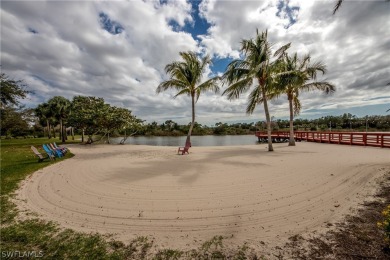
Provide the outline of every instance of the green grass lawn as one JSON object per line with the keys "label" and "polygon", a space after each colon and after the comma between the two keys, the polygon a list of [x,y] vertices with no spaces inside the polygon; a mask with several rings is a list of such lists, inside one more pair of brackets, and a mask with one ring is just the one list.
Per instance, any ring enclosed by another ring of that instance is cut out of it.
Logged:
{"label": "green grass lawn", "polygon": [[74,156],[68,152],[64,158],[59,158],[55,161],[51,161],[47,159],[42,162],[38,163],[38,158],[32,151],[30,147],[34,145],[43,155],[47,154],[42,150],[42,144],[53,142],[59,143],[58,139],[35,138],[33,139],[13,139],[1,140],[0,150],[1,148],[1,179],[0,183],[1,205],[1,224],[3,224],[13,220],[16,213],[12,204],[8,201],[8,197],[12,196],[13,192],[17,189],[19,182],[35,171],[54,163]]}

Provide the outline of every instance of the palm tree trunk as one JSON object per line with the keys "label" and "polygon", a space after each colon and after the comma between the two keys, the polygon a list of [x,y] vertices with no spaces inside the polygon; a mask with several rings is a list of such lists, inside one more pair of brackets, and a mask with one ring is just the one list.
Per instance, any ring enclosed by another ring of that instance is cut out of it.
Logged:
{"label": "palm tree trunk", "polygon": [[63,121],[64,120],[60,119],[60,127],[61,139],[62,143],[65,143],[65,133],[64,133],[65,131]]}
{"label": "palm tree trunk", "polygon": [[193,96],[196,94],[193,94],[192,96],[191,94],[192,102],[192,120],[191,124],[186,140],[186,144],[190,142],[190,139],[194,125],[195,121],[195,96]]}
{"label": "palm tree trunk", "polygon": [[72,126],[71,129],[72,140],[76,140],[74,138],[74,129]]}
{"label": "palm tree trunk", "polygon": [[288,98],[289,102],[290,118],[290,126],[289,124],[290,129],[289,146],[295,146],[294,129],[293,123],[294,117],[293,109],[292,96],[289,96]]}
{"label": "palm tree trunk", "polygon": [[84,133],[85,131],[83,127],[82,132],[82,138],[81,142],[84,143]]}
{"label": "palm tree trunk", "polygon": [[65,141],[68,140],[68,134],[66,125],[64,125]]}
{"label": "palm tree trunk", "polygon": [[48,138],[50,139],[51,138],[50,125],[48,118],[47,121],[46,119],[47,124]]}
{"label": "palm tree trunk", "polygon": [[268,106],[267,101],[265,86],[261,85],[260,85],[262,92],[264,108],[265,113],[266,117],[267,126],[268,144],[268,151],[273,151],[272,139],[271,134],[271,123]]}
{"label": "palm tree trunk", "polygon": [[59,140],[62,140],[62,121],[60,118],[60,122],[59,135]]}

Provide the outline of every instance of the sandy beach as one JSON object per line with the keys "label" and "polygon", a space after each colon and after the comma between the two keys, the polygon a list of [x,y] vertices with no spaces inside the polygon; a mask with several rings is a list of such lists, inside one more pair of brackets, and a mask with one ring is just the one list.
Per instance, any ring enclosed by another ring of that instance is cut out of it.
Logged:
{"label": "sandy beach", "polygon": [[114,238],[127,242],[138,236],[152,236],[160,248],[188,249],[197,247],[217,234],[228,237],[225,242],[233,246],[248,242],[252,248],[261,250],[281,245],[291,236],[298,234],[305,235],[326,231],[329,223],[341,221],[345,215],[351,213],[378,188],[378,181],[390,168],[390,150],[370,147],[309,143],[301,142],[295,147],[289,147],[285,144],[275,144],[275,153],[267,152],[265,145],[210,147],[192,147],[189,155],[176,155],[177,147],[164,147],[133,145],[75,145],[70,147],[75,156],[68,160],[52,165],[34,173],[22,183],[15,200],[24,217],[32,213],[44,219],[55,221],[63,227],[85,232],[98,232],[104,234],[113,234]]}

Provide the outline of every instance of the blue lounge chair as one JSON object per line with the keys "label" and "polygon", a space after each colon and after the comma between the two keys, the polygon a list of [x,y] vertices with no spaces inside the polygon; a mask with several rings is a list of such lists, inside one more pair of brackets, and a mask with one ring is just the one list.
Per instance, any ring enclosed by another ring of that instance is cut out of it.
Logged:
{"label": "blue lounge chair", "polygon": [[45,146],[47,145],[43,145],[43,149],[44,149],[48,156],[51,160],[54,159],[55,159],[55,154],[50,150]]}
{"label": "blue lounge chair", "polygon": [[63,156],[63,154],[59,151],[55,150],[57,151],[54,151],[48,146],[44,144],[43,143],[43,148],[48,154],[50,153],[51,155],[59,157],[59,158]]}
{"label": "blue lounge chair", "polygon": [[66,151],[60,148],[56,148],[52,143],[50,143],[47,145],[50,149],[51,147],[51,150],[56,151],[54,152],[60,151],[63,156],[66,154]]}
{"label": "blue lounge chair", "polygon": [[59,146],[54,142],[53,144],[55,148],[60,149],[66,153],[68,150],[69,152],[69,149],[65,147],[61,146]]}

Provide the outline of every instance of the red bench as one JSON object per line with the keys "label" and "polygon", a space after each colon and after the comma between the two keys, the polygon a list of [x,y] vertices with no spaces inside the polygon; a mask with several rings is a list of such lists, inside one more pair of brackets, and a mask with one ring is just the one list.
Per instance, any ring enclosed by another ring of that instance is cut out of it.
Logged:
{"label": "red bench", "polygon": [[188,151],[191,146],[191,142],[186,142],[185,146],[183,147],[179,147],[178,150],[178,154],[184,155],[185,153],[189,154],[189,151]]}

